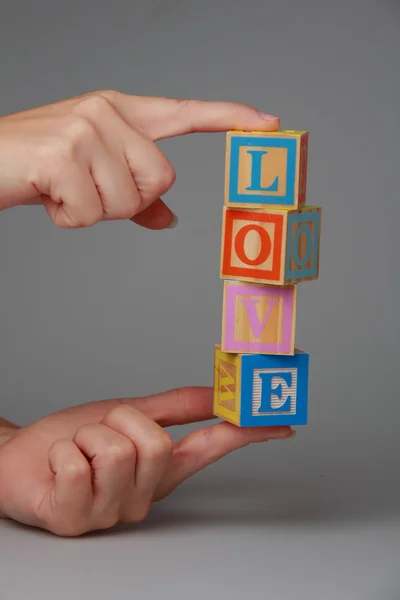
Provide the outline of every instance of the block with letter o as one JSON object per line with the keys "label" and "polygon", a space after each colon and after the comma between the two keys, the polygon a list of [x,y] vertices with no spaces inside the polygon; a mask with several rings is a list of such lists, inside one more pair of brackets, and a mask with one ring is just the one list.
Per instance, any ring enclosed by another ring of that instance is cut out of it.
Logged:
{"label": "block with letter o", "polygon": [[287,245],[285,257],[285,281],[293,283],[300,281],[316,279],[319,273],[319,260],[320,252],[319,248],[320,240],[321,218],[321,209],[317,207],[307,207],[300,211],[295,211],[288,214],[287,223]]}
{"label": "block with letter o", "polygon": [[284,285],[319,278],[319,244],[321,207],[303,207],[294,211],[278,210],[253,210],[231,209],[224,206],[220,274],[221,278],[276,285]]}

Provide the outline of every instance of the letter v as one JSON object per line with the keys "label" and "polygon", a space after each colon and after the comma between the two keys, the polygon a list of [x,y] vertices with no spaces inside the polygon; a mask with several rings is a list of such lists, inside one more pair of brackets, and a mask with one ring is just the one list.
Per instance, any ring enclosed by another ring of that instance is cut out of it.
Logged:
{"label": "letter v", "polygon": [[239,298],[244,303],[246,312],[250,323],[251,329],[253,334],[256,339],[260,338],[264,329],[267,324],[270,317],[273,309],[278,302],[278,299],[269,299],[263,298],[267,304],[268,308],[264,317],[261,323],[258,316],[256,306],[260,301],[262,299],[250,298]]}

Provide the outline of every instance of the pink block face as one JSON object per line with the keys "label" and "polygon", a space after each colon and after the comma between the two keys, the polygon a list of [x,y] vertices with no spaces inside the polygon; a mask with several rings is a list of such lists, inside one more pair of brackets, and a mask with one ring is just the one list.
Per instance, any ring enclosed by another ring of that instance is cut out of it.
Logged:
{"label": "pink block face", "polygon": [[294,354],[295,333],[296,297],[296,285],[282,287],[250,284],[239,282],[225,281],[224,286],[223,315],[223,331],[221,349],[226,352],[241,353],[282,354]]}

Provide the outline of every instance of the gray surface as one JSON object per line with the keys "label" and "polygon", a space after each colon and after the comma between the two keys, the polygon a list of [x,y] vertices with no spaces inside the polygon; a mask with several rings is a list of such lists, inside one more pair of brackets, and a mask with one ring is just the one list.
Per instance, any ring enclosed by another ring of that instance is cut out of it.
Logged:
{"label": "gray surface", "polygon": [[[93,89],[108,87],[132,93],[241,101],[282,116],[282,127],[310,129],[309,202],[324,206],[320,280],[300,287],[297,344],[312,354],[309,427],[300,429],[296,440],[256,446],[234,453],[189,481],[155,509],[145,525],[75,540],[63,540],[4,522],[0,524],[0,600],[143,598],[242,598],[246,597],[360,600],[398,600],[400,596],[400,502],[398,436],[400,405],[398,394],[398,229],[400,220],[398,173],[400,6],[395,0],[321,2],[308,0],[225,2],[217,0],[155,2],[71,0],[67,2],[4,0],[0,25],[0,113],[10,112]],[[0,414],[21,424],[68,405],[103,398],[151,393],[186,384],[211,384],[213,348],[219,337],[222,287],[218,274],[225,146],[223,133],[168,140],[161,145],[177,169],[178,179],[168,199],[181,221],[177,230],[154,234],[125,223],[106,223],[88,231],[59,231],[39,208],[24,208],[0,214],[0,295]]]}

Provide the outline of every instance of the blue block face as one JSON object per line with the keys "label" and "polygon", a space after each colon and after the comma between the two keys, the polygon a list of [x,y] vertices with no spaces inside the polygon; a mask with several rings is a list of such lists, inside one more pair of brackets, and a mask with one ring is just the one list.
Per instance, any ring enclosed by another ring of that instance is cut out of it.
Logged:
{"label": "blue block face", "polygon": [[233,135],[228,140],[229,162],[227,166],[228,171],[227,190],[227,205],[233,207],[240,205],[260,205],[260,208],[277,205],[287,208],[292,208],[296,206],[296,174],[299,139],[294,137],[257,137],[253,135]]}
{"label": "blue block face", "polygon": [[318,277],[319,263],[319,254],[320,250],[319,246],[321,221],[321,208],[316,208],[313,210],[308,210],[289,214],[288,219],[287,246],[286,251],[285,274],[285,279],[288,283],[292,281],[296,281],[304,279],[314,279]]}
{"label": "blue block face", "polygon": [[297,350],[294,356],[254,355],[241,355],[241,397],[240,427],[299,425],[306,425],[308,412],[308,386],[309,354]]}

